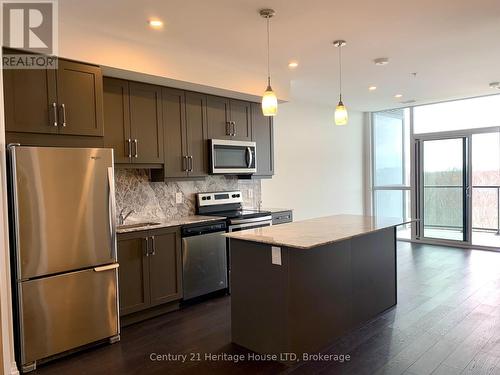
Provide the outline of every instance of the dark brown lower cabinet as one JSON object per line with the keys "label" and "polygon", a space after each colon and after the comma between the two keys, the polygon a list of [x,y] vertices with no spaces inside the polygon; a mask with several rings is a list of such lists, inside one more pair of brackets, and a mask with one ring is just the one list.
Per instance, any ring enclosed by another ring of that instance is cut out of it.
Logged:
{"label": "dark brown lower cabinet", "polygon": [[149,279],[149,257],[146,257],[146,244],[147,232],[137,232],[133,233],[128,233],[119,235],[118,240],[119,283],[120,315],[125,315],[142,310],[150,306]]}
{"label": "dark brown lower cabinet", "polygon": [[180,300],[182,296],[181,246],[180,227],[164,228],[153,230],[118,234],[119,283],[120,315],[125,316],[133,313],[137,313],[167,303]]}
{"label": "dark brown lower cabinet", "polygon": [[181,299],[182,297],[181,238],[179,228],[168,228],[149,231],[150,241],[149,271],[150,285],[150,300],[151,306],[157,305]]}

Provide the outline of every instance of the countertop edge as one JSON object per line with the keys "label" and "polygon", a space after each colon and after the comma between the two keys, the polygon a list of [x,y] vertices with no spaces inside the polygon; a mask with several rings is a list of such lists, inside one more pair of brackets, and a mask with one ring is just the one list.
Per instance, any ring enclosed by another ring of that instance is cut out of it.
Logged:
{"label": "countertop edge", "polygon": [[[118,235],[123,234],[144,231],[160,229],[181,226],[185,226],[193,224],[197,224],[207,222],[224,220],[227,218],[222,216],[204,217],[199,219],[188,220],[189,217],[193,218],[197,215],[192,215],[194,216],[190,216],[176,220],[166,221],[162,223],[155,225],[148,225],[139,227],[122,229],[116,228],[116,232]],[[159,222],[161,220],[152,218],[144,221]]]}
{"label": "countertop edge", "polygon": [[[252,242],[270,245],[272,246],[283,247],[301,250],[309,250],[314,248],[323,246],[335,243],[340,242],[372,233],[378,232],[389,228],[399,226],[396,225],[389,226],[358,234],[344,237],[329,241],[323,242],[308,246],[304,246],[287,244],[271,241],[261,240],[246,238],[233,237],[228,234],[223,235],[232,240],[238,240],[248,242]],[[402,223],[398,225],[403,225]]]}
{"label": "countertop edge", "polygon": [[[224,234],[225,237],[234,240],[239,240],[248,242],[252,242],[270,245],[273,246],[284,247],[301,250],[309,250],[314,248],[323,246],[328,245],[334,243],[343,241],[362,236],[368,234],[378,232],[385,229],[392,228],[402,225],[408,224],[415,221],[417,221],[413,219],[405,220],[400,223],[391,225],[384,226],[376,229],[370,230],[365,231],[365,232],[338,238],[331,240],[323,242],[319,242],[309,246],[303,246],[295,244],[287,243],[280,243],[275,241],[263,239],[249,238],[244,238],[238,237],[245,233],[243,231],[232,233],[228,233]],[[288,225],[286,224],[280,224],[283,225]]]}

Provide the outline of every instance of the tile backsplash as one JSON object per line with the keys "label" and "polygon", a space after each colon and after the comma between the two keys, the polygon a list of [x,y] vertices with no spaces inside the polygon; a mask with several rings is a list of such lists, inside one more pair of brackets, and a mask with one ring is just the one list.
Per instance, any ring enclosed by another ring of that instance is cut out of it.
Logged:
{"label": "tile backsplash", "polygon": [[[115,169],[115,183],[117,214],[122,209],[135,211],[129,217],[135,219],[149,219],[153,218],[168,219],[196,214],[195,194],[201,192],[208,192],[234,190],[241,190],[243,194],[243,206],[249,208],[258,207],[261,200],[261,185],[260,180],[240,180],[232,176],[208,176],[202,180],[180,180],[164,182],[149,182],[147,170],[125,169]],[[176,204],[176,196],[178,192],[182,193],[182,203]],[[251,189],[252,194],[248,193]]]}

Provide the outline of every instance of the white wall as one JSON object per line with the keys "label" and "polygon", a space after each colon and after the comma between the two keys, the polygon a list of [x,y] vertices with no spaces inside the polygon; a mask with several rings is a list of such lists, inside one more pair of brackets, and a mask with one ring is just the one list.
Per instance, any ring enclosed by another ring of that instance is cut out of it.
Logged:
{"label": "white wall", "polygon": [[[201,51],[186,45],[183,45],[172,40],[162,45],[155,44],[146,39],[140,40],[123,39],[119,36],[96,29],[80,22],[66,22],[61,18],[59,34],[59,47],[58,56],[127,71],[127,75],[123,76],[110,69],[105,70],[106,75],[114,76],[196,91],[217,95],[229,96],[246,100],[254,100],[262,95],[266,85],[266,78],[265,71],[256,71],[239,61],[229,61],[224,57],[208,51]],[[288,76],[282,77],[278,74],[273,74],[273,88],[279,95],[280,99],[287,100],[289,87]],[[141,72],[138,77],[129,72]],[[64,15],[64,4],[60,2]]]}
{"label": "white wall", "polygon": [[291,102],[280,105],[274,124],[275,146],[275,176],[270,180],[263,180],[262,185],[263,207],[293,208],[295,220],[345,213],[363,214],[363,198],[364,194],[363,181],[363,114],[359,112],[349,111],[349,122],[347,126],[335,126],[333,120],[334,107],[320,106],[293,100],[293,90]]}

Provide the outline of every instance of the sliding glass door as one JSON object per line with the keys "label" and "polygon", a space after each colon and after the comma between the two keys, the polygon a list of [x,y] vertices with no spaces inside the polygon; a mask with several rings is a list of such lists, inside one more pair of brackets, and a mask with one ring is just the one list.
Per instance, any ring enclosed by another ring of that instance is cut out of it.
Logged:
{"label": "sliding glass door", "polygon": [[419,162],[420,166],[419,181],[420,188],[419,195],[420,216],[419,235],[420,239],[433,239],[437,240],[467,242],[469,241],[468,220],[468,200],[469,196],[468,181],[468,137],[457,137],[453,138],[434,138],[422,139],[418,142],[420,155]]}
{"label": "sliding glass door", "polygon": [[419,222],[417,226],[416,239],[431,242],[454,243],[491,248],[500,248],[500,133],[498,129],[491,131],[481,129],[463,132],[461,136],[432,134],[421,135],[415,138],[416,182],[416,211]]}
{"label": "sliding glass door", "polygon": [[471,152],[471,156],[472,212],[471,219],[472,223],[471,238],[472,245],[495,247],[500,248],[500,132],[487,132],[472,135]]}
{"label": "sliding glass door", "polygon": [[481,248],[500,251],[500,110],[500,95],[486,96],[377,112],[373,112],[370,119],[371,135],[371,198],[370,202],[373,215],[416,219],[411,226],[399,226],[397,238],[454,246]]}

